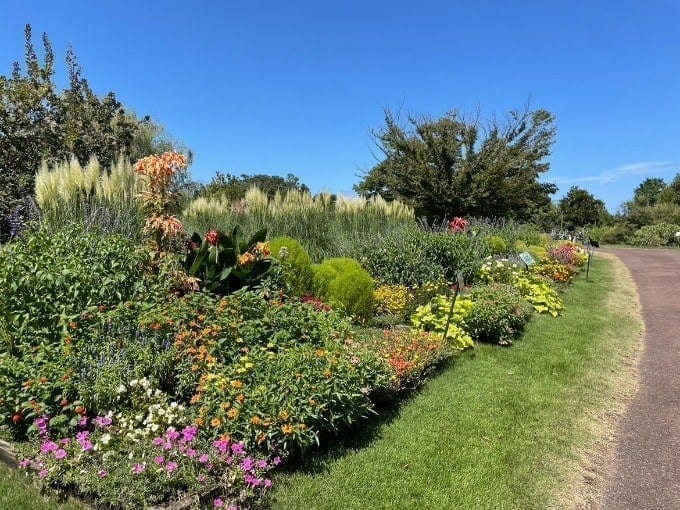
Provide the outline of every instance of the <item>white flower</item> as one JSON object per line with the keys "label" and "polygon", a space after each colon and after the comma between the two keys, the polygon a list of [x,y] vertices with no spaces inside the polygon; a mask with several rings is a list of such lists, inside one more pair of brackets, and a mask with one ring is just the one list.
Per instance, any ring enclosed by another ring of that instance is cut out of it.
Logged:
{"label": "white flower", "polygon": [[120,384],[117,389],[117,394],[120,394],[118,395],[125,393],[127,390],[126,386],[122,384]]}
{"label": "white flower", "polygon": [[111,440],[112,436],[108,433],[105,434],[101,436],[103,437],[100,438],[100,442],[105,445],[108,445]]}
{"label": "white flower", "polygon": [[130,387],[135,387],[140,382],[136,379],[134,379],[129,382]]}

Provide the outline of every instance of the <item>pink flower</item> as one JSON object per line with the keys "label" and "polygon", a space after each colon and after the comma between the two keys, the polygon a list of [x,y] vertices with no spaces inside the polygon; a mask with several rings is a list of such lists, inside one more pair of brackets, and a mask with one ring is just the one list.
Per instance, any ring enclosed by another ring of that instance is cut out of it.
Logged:
{"label": "pink flower", "polygon": [[106,470],[100,469],[97,473],[100,478],[105,478],[108,474]]}
{"label": "pink flower", "polygon": [[25,469],[30,465],[31,461],[28,459],[23,459],[23,460],[19,462],[19,466],[21,469]]}
{"label": "pink flower", "polygon": [[265,479],[264,482],[264,487],[266,488],[270,488],[273,484],[272,480],[270,479]]}
{"label": "pink flower", "polygon": [[221,453],[226,453],[229,447],[230,443],[228,439],[224,438],[221,438],[215,441],[214,440],[213,446]]}
{"label": "pink flower", "polygon": [[166,466],[166,471],[169,473],[171,473],[177,470],[179,466],[177,466],[179,465],[175,462],[170,461]]}
{"label": "pink flower", "polygon": [[231,449],[234,454],[241,454],[245,451],[244,444],[241,442],[237,443],[234,443],[231,447]]}
{"label": "pink flower", "polygon": [[214,508],[222,508],[224,504],[224,501],[220,498],[216,498],[213,502]]}
{"label": "pink flower", "polygon": [[82,427],[86,427],[88,423],[88,418],[85,416],[84,416],[79,420],[78,425],[78,426]]}
{"label": "pink flower", "polygon": [[281,458],[278,456],[276,456],[272,461],[272,463],[276,466],[278,466],[281,462]]}
{"label": "pink flower", "polygon": [[56,451],[58,448],[58,444],[52,441],[47,441],[42,443],[41,448],[41,453],[47,453]]}
{"label": "pink flower", "polygon": [[162,465],[165,461],[164,457],[160,456],[156,456],[154,459],[154,462],[157,464]]}
{"label": "pink flower", "polygon": [[241,464],[241,468],[245,471],[251,471],[254,466],[254,460],[250,457],[246,457]]}
{"label": "pink flower", "polygon": [[46,478],[48,474],[48,472],[46,469],[42,469],[38,474],[38,476],[42,479]]}
{"label": "pink flower", "polygon": [[187,442],[192,442],[194,439],[197,433],[198,429],[196,426],[187,426],[181,432],[184,440]]}
{"label": "pink flower", "polygon": [[166,437],[171,441],[175,441],[176,440],[180,437],[180,433],[178,432],[173,428],[169,428],[166,433]]}
{"label": "pink flower", "polygon": [[161,446],[164,444],[164,440],[160,437],[157,437],[153,439],[152,443],[156,446]]}
{"label": "pink flower", "polygon": [[454,217],[449,224],[449,230],[452,232],[462,232],[466,230],[468,226],[468,221],[463,218],[459,217]]}
{"label": "pink flower", "polygon": [[196,457],[197,453],[196,450],[190,448],[186,450],[186,456],[190,458],[192,458]]}
{"label": "pink flower", "polygon": [[65,458],[67,456],[67,452],[63,449],[57,449],[55,453],[55,457],[57,460],[61,460]]}
{"label": "pink flower", "polygon": [[172,443],[168,441],[163,444],[163,450],[170,450],[172,447]]}
{"label": "pink flower", "polygon": [[145,471],[146,467],[146,464],[141,463],[137,463],[133,466],[132,471],[135,474],[140,474]]}

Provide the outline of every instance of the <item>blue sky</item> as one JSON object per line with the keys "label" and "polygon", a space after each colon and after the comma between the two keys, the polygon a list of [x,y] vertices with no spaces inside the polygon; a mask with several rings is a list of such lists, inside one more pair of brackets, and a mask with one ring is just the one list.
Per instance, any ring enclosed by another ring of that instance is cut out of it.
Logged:
{"label": "blue sky", "polygon": [[439,1],[235,2],[121,1],[109,2],[0,0],[0,74],[9,74],[12,62],[23,58],[23,25],[31,22],[38,47],[40,34],[46,31],[53,44],[63,84],[65,51],[72,43],[88,80],[98,94],[113,90],[121,101],[141,115],[149,114],[196,152],[191,174],[205,182],[216,172],[294,174],[313,189],[350,193],[359,172],[376,164],[369,132],[382,126],[384,107],[436,117],[453,108],[471,109],[478,105],[488,115],[520,107],[530,98],[532,107],[550,109],[557,117],[558,136],[550,161],[551,169],[542,180],[558,183],[563,194],[572,184],[588,189],[614,211],[646,176],[662,177],[669,181],[680,168],[680,3],[674,0],[618,1]]}

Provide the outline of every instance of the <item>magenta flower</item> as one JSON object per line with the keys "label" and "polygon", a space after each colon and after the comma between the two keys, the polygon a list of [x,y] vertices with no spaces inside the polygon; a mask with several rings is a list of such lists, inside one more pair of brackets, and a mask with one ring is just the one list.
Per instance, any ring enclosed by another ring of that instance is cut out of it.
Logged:
{"label": "magenta flower", "polygon": [[59,447],[58,447],[57,443],[56,443],[52,441],[47,441],[42,443],[41,448],[41,453],[44,453],[43,454],[56,451]]}
{"label": "magenta flower", "polygon": [[30,465],[31,461],[28,459],[23,459],[23,460],[19,462],[19,466],[21,469],[25,469]]}
{"label": "magenta flower", "polygon": [[141,463],[137,463],[133,466],[132,471],[135,474],[140,474],[145,471],[146,467],[146,465]]}
{"label": "magenta flower", "polygon": [[213,502],[214,508],[222,508],[224,504],[224,501],[220,498],[216,498]]}
{"label": "magenta flower", "polygon": [[165,461],[164,457],[160,456],[156,456],[154,459],[154,462],[157,464],[162,465]]}
{"label": "magenta flower", "polygon": [[171,442],[168,441],[163,444],[163,450],[170,450],[172,447],[173,446]]}
{"label": "magenta flower", "polygon": [[263,459],[257,462],[257,467],[261,469],[266,469],[268,465],[267,461]]}
{"label": "magenta flower", "polygon": [[166,433],[166,437],[171,441],[175,441],[176,440],[180,437],[180,433],[178,432],[173,428],[169,428]]}
{"label": "magenta flower", "polygon": [[163,438],[159,437],[157,437],[153,439],[152,443],[156,446],[161,446],[165,443],[164,442]]}
{"label": "magenta flower", "polygon": [[264,487],[266,488],[270,488],[273,484],[272,480],[270,479],[265,479],[264,482]]}
{"label": "magenta flower", "polygon": [[[213,446],[221,453],[226,453],[229,447],[229,440],[225,438],[221,438],[213,442]],[[233,449],[233,444],[232,447]]]}
{"label": "magenta flower", "polygon": [[197,451],[191,448],[188,448],[185,453],[187,457],[192,458],[196,457],[197,453]]}
{"label": "magenta flower", "polygon": [[100,469],[97,473],[100,478],[105,478],[108,474],[106,470]]}
{"label": "magenta flower", "polygon": [[179,466],[177,466],[179,465],[175,462],[170,461],[166,466],[166,471],[169,473],[171,473],[177,470]]}
{"label": "magenta flower", "polygon": [[88,424],[88,418],[85,416],[83,416],[80,420],[79,419],[78,426],[82,427],[86,427]]}
{"label": "magenta flower", "polygon": [[272,461],[272,463],[276,466],[278,466],[281,462],[281,458],[278,456],[276,456]]}
{"label": "magenta flower", "polygon": [[59,449],[55,451],[55,457],[57,460],[61,460],[65,458],[67,455],[67,454],[66,450],[62,449]]}
{"label": "magenta flower", "polygon": [[198,427],[194,426],[187,426],[181,431],[183,438],[186,442],[192,442],[194,439],[197,433],[198,429]]}
{"label": "magenta flower", "polygon": [[254,460],[250,457],[246,457],[241,464],[241,468],[245,471],[250,471],[253,469],[254,465]]}
{"label": "magenta flower", "polygon": [[198,459],[199,463],[204,464],[208,463],[210,459],[209,455],[205,454],[201,454]]}
{"label": "magenta flower", "polygon": [[42,469],[38,474],[38,476],[42,479],[46,478],[48,474],[48,472],[46,469]]}
{"label": "magenta flower", "polygon": [[241,442],[237,443],[236,443],[231,446],[232,452],[235,454],[241,454],[245,451],[244,444]]}

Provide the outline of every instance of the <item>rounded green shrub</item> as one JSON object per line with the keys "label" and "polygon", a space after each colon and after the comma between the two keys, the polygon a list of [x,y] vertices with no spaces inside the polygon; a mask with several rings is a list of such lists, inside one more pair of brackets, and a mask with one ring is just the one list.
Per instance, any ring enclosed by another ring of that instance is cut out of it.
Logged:
{"label": "rounded green shrub", "polygon": [[372,315],[374,306],[373,299],[374,283],[368,272],[355,259],[345,258],[334,258],[313,266],[314,280],[314,293],[332,306],[359,319],[366,319]]}
{"label": "rounded green shrub", "polygon": [[643,226],[632,235],[630,239],[630,243],[636,246],[669,246],[680,243],[680,236],[676,236],[676,233],[680,232],[680,226],[674,224],[664,223],[658,223],[660,224]]}
{"label": "rounded green shrub", "polygon": [[468,297],[472,300],[473,304],[465,317],[465,326],[472,337],[476,340],[504,344],[508,344],[521,332],[532,313],[532,308],[517,289],[505,284],[491,284],[473,287]]}
{"label": "rounded green shrub", "polygon": [[494,235],[486,237],[486,241],[493,255],[503,255],[508,253],[507,243],[504,238]]}
{"label": "rounded green shrub", "polygon": [[284,280],[289,289],[290,293],[295,296],[301,296],[312,291],[314,278],[311,259],[308,253],[302,245],[296,240],[290,237],[278,237],[269,242],[271,254],[274,259],[278,260],[281,266]]}

